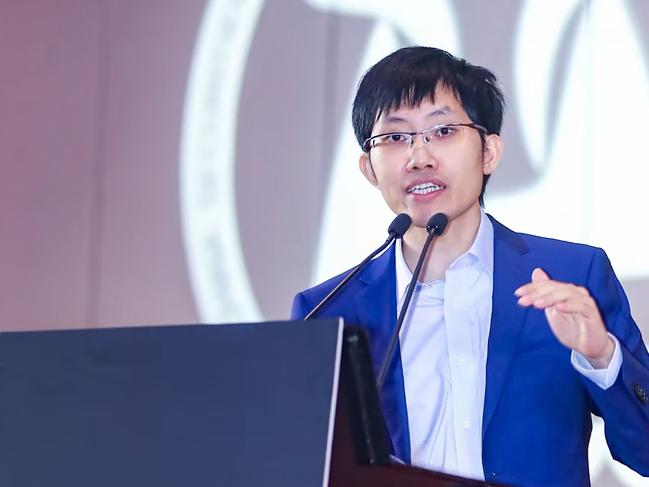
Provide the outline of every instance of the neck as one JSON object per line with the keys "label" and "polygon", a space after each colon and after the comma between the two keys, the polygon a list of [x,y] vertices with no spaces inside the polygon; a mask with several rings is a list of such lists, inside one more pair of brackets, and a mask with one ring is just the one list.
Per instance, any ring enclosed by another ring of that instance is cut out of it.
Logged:
{"label": "neck", "polygon": [[[469,249],[475,240],[480,223],[480,207],[476,204],[463,214],[450,220],[443,235],[435,238],[424,261],[419,279],[420,282],[428,282],[445,278],[446,271],[452,262]],[[426,228],[418,227],[412,227],[403,237],[403,256],[410,270],[414,271],[418,259],[428,235]]]}

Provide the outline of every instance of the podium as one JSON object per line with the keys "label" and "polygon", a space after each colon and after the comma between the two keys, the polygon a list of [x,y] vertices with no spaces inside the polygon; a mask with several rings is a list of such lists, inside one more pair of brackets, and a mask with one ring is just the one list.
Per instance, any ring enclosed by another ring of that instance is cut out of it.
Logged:
{"label": "podium", "polygon": [[342,320],[324,320],[225,325],[194,325],[0,333],[0,485],[31,487],[47,485],[72,487],[145,486],[309,487],[386,486],[466,486],[487,484],[389,462],[390,443],[382,419],[364,335],[351,327],[344,332]]}

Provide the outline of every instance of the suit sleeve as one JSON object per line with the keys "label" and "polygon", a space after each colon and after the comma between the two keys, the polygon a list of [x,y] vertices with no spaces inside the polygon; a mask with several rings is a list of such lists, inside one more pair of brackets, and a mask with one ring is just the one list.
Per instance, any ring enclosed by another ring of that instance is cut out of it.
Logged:
{"label": "suit sleeve", "polygon": [[590,395],[595,407],[595,413],[604,418],[606,438],[613,457],[644,476],[649,476],[649,401],[644,393],[649,394],[649,357],[640,332],[631,315],[627,298],[604,252],[598,248],[593,257],[588,277],[587,286],[597,303],[607,328],[619,341],[622,354],[622,365],[615,383],[605,391],[584,376],[582,380]]}

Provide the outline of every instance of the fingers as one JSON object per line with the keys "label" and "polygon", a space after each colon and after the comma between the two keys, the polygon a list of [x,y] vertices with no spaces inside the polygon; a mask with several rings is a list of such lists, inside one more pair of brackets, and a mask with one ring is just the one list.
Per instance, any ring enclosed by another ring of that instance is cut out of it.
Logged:
{"label": "fingers", "polygon": [[515,291],[519,305],[526,307],[531,306],[535,308],[544,310],[548,324],[559,341],[567,347],[580,353],[589,358],[600,360],[607,345],[608,336],[596,303],[586,288],[563,282],[553,280],[541,269],[537,268],[532,272],[531,281]]}
{"label": "fingers", "polygon": [[552,282],[547,274],[540,268],[535,268],[532,273],[532,282],[520,287],[515,292],[516,297],[520,297],[527,294],[538,286],[543,285],[542,283],[547,282]]}
{"label": "fingers", "polygon": [[522,306],[532,306],[539,309],[544,309],[548,307],[572,300],[582,301],[589,298],[578,291],[574,285],[562,283],[558,283],[551,281],[550,285],[531,290],[527,293],[520,296],[518,304]]}
{"label": "fingers", "polygon": [[532,273],[532,282],[538,282],[547,281],[550,279],[546,272],[540,268],[535,268]]}
{"label": "fingers", "polygon": [[532,306],[539,309],[545,309],[549,307],[556,306],[559,311],[566,312],[573,312],[581,314],[592,314],[592,310],[597,308],[589,293],[585,288],[568,283],[551,280],[542,269],[538,268],[532,272],[532,282],[521,287],[515,291],[515,295],[519,298],[518,304],[522,306]]}
{"label": "fingers", "polygon": [[565,313],[572,313],[579,314],[587,318],[595,317],[598,313],[598,309],[593,299],[589,296],[585,298],[580,292],[578,297],[559,302],[555,306],[556,310]]}

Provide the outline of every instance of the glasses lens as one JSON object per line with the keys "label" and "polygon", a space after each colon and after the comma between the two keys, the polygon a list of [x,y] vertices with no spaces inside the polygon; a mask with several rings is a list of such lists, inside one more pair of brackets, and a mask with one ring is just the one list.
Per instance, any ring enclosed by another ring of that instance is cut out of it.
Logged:
{"label": "glasses lens", "polygon": [[423,143],[436,149],[457,145],[462,143],[467,132],[474,129],[473,125],[451,124],[446,125],[438,125],[424,130],[414,135],[410,133],[393,133],[385,134],[373,137],[369,142],[369,146],[370,150],[375,157],[382,157],[386,158],[403,157],[413,144],[413,137],[422,136]]}
{"label": "glasses lens", "polygon": [[411,144],[412,136],[406,133],[391,133],[389,134],[381,135],[373,138],[370,142],[370,147],[374,155],[389,157],[393,155],[399,155],[407,151]]}
{"label": "glasses lens", "polygon": [[461,125],[454,125],[439,125],[424,131],[424,139],[426,143],[432,143],[438,145],[445,145],[453,143],[460,143],[464,135],[469,128],[469,127]]}

